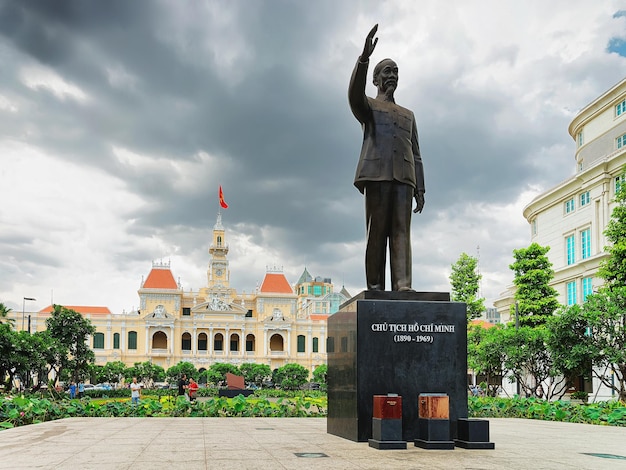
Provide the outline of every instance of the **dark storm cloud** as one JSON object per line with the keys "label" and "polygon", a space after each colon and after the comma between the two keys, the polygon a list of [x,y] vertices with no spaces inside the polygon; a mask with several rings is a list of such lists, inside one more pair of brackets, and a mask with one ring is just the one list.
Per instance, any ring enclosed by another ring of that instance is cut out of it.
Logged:
{"label": "dark storm cloud", "polygon": [[[306,263],[316,275],[346,275],[346,282],[362,285],[362,254],[352,252],[364,238],[363,198],[351,184],[361,145],[361,128],[349,110],[346,93],[350,74],[370,22],[363,16],[384,17],[393,4],[368,2],[223,1],[207,2],[107,1],[6,1],[0,4],[0,57],[15,66],[0,69],[0,90],[20,111],[1,122],[0,136],[21,139],[66,162],[101,170],[121,180],[143,203],[111,208],[129,221],[123,229],[126,236],[111,256],[116,267],[145,262],[171,250],[207,262],[206,247],[218,207],[216,190],[221,183],[230,207],[224,214],[225,227],[285,259],[267,259],[290,267]],[[433,266],[449,265],[458,255],[456,246],[439,251],[439,238],[459,237],[457,231],[469,231],[493,246],[492,256],[500,261],[501,233],[481,233],[479,214],[469,223],[463,209],[484,203],[511,204],[528,186],[547,187],[566,177],[562,168],[574,165],[566,129],[573,113],[546,104],[566,75],[574,83],[588,83],[590,90],[604,89],[607,76],[619,75],[605,62],[593,57],[567,63],[555,56],[536,62],[534,76],[509,76],[510,86],[523,91],[526,80],[539,84],[544,93],[531,98],[516,96],[504,87],[472,87],[463,81],[482,67],[504,63],[503,70],[515,69],[523,57],[519,46],[503,42],[488,53],[485,64],[468,60],[477,44],[475,40],[440,27],[426,45],[453,64],[439,71],[421,65],[423,51],[414,51],[420,66],[411,71],[411,62],[399,64],[402,71],[397,102],[415,111],[426,172],[426,208],[413,222],[419,240],[433,250],[417,246],[420,285],[439,275]],[[42,66],[86,94],[83,99],[25,81],[33,66]],[[393,14],[380,31],[381,41],[395,37]],[[537,101],[540,111],[532,115],[520,101]],[[137,240],[158,239],[164,246],[142,244]],[[368,22],[355,44],[349,39]],[[561,106],[580,106],[566,96]]]}

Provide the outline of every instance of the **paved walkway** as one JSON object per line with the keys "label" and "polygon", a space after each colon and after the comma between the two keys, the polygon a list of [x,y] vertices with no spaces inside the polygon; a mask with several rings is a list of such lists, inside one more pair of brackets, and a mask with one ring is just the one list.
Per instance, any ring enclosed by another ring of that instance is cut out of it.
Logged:
{"label": "paved walkway", "polygon": [[0,469],[151,469],[238,469],[404,469],[553,469],[626,469],[626,428],[511,419],[491,419],[491,441],[496,443],[496,450],[425,450],[409,444],[407,450],[377,450],[364,443],[356,443],[326,433],[326,420],[321,418],[72,418],[0,431]]}

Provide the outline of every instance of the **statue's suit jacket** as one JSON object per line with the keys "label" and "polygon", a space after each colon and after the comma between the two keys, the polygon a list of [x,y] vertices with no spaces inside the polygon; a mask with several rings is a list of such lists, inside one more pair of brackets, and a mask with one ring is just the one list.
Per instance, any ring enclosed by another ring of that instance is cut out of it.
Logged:
{"label": "statue's suit jacket", "polygon": [[415,194],[419,191],[425,192],[423,165],[420,153],[416,123],[413,112],[394,103],[378,99],[369,98],[365,94],[368,62],[363,63],[358,60],[351,78],[349,88],[349,100],[352,112],[362,125],[364,135],[363,143],[354,181],[355,186],[363,193],[366,182],[377,181],[395,181],[413,186]]}

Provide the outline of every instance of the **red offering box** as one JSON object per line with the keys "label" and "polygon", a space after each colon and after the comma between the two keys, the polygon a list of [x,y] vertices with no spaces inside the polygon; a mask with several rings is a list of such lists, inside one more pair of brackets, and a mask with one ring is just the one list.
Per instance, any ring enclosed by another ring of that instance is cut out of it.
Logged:
{"label": "red offering box", "polygon": [[402,419],[402,396],[374,395],[373,410],[373,417],[383,419]]}

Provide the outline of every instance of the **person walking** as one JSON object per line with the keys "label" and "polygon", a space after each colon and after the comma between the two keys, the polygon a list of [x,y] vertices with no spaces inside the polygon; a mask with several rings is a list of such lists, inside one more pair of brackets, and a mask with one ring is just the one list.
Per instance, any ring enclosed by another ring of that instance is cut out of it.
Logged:
{"label": "person walking", "polygon": [[192,378],[190,378],[188,388],[190,401],[194,402],[196,399],[197,392],[199,387],[198,383]]}
{"label": "person walking", "polygon": [[85,390],[84,383],[81,381],[79,381],[78,386],[78,398],[81,399],[83,398]]}
{"label": "person walking", "polygon": [[131,385],[130,383],[131,395],[131,401],[133,405],[137,405],[139,402],[140,397],[141,393],[141,385],[137,382],[137,378],[133,377]]}
{"label": "person walking", "polygon": [[178,383],[178,395],[181,396],[185,395],[188,387],[188,383],[187,379],[186,374],[184,374],[179,378]]}
{"label": "person walking", "polygon": [[76,397],[76,383],[72,381],[69,387],[69,391],[70,399],[75,399]]}

